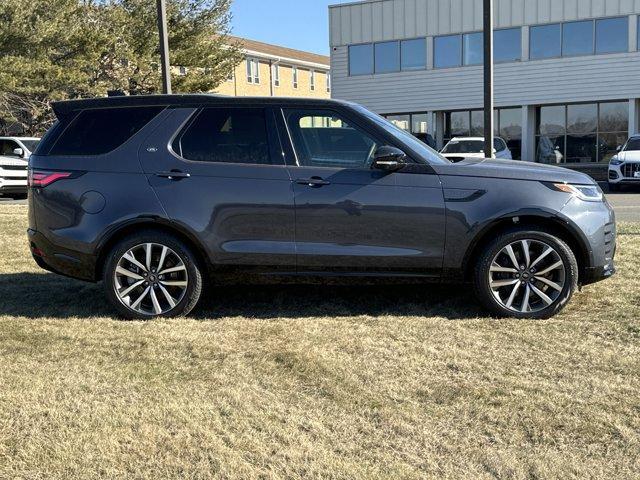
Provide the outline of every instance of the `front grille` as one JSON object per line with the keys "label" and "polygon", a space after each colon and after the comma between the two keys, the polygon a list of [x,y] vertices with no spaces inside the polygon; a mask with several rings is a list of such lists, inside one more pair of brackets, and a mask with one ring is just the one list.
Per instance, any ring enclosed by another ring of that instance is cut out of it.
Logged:
{"label": "front grille", "polygon": [[615,226],[613,223],[605,224],[604,231],[605,255],[605,261],[609,262],[613,260],[615,252],[616,241]]}
{"label": "front grille", "polygon": [[24,171],[28,169],[28,165],[1,165],[0,168],[7,171],[20,171],[20,172]]}
{"label": "front grille", "polygon": [[634,178],[634,175],[636,172],[640,172],[640,163],[626,163],[621,166],[621,169],[623,177],[630,178]]}

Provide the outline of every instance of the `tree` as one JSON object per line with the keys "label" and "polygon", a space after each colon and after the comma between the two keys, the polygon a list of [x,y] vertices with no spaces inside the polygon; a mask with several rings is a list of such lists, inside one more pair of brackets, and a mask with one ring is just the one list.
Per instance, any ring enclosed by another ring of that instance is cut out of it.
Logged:
{"label": "tree", "polygon": [[[41,134],[53,121],[49,102],[63,99],[102,96],[114,90],[133,95],[157,93],[161,90],[158,38],[155,2],[147,0],[3,0],[0,4],[0,116],[7,123],[17,123],[27,134]],[[167,9],[171,65],[188,67],[187,74],[174,77],[174,90],[178,92],[210,92],[231,73],[241,59],[240,47],[229,41],[230,10],[231,0],[168,0]]]}

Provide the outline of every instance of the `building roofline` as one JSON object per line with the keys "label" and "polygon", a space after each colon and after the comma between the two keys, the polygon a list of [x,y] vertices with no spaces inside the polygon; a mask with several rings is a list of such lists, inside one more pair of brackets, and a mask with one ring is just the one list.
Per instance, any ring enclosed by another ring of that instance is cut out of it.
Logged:
{"label": "building roofline", "polygon": [[330,70],[330,57],[328,56],[277,45],[240,37],[232,36],[228,36],[229,41],[237,44],[241,51],[247,55],[279,61],[296,65],[327,70]]}

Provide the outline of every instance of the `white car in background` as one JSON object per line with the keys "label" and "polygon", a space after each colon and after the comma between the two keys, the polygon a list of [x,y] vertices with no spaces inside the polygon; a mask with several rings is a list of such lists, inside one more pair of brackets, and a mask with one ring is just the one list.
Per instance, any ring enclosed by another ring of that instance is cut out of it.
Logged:
{"label": "white car in background", "polygon": [[[455,163],[463,160],[466,158],[485,158],[484,149],[484,137],[454,137],[443,148],[440,153],[446,158]],[[505,141],[499,137],[494,137],[494,146],[492,158],[510,160],[512,159],[512,155]]]}
{"label": "white car in background", "polygon": [[0,195],[16,198],[25,198],[27,194],[27,175],[28,161],[29,157],[36,147],[40,140],[39,138],[25,137],[0,137]]}
{"label": "white car in background", "polygon": [[618,153],[611,158],[609,165],[608,181],[610,191],[617,191],[624,184],[635,184],[640,185],[640,135],[630,137],[624,146],[618,147]]}

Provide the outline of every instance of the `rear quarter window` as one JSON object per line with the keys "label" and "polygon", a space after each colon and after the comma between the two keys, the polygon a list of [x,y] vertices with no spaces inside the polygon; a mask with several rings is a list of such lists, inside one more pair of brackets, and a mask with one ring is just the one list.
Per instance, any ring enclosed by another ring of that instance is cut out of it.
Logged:
{"label": "rear quarter window", "polygon": [[59,136],[49,153],[51,155],[89,156],[104,154],[114,150],[123,144],[138,132],[166,107],[131,107],[85,110],[81,112],[73,119]]}

